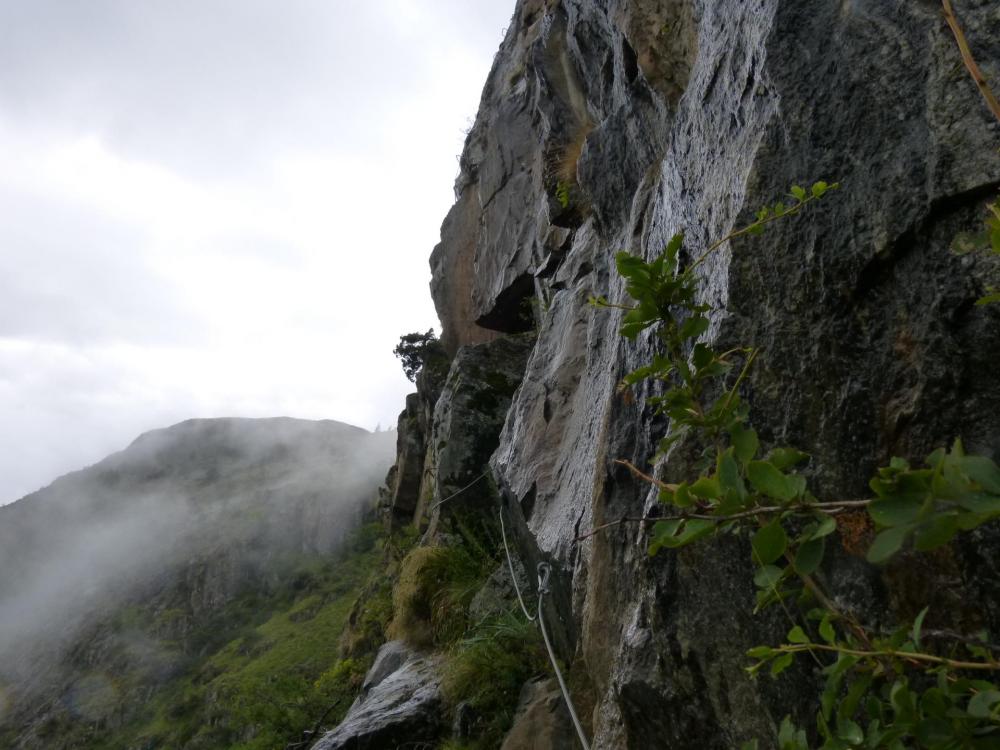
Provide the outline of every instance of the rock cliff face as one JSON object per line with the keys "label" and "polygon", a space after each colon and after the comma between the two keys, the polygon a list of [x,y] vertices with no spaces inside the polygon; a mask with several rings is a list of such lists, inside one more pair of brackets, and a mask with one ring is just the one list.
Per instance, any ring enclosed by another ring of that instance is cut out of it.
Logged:
{"label": "rock cliff face", "polygon": [[[674,233],[683,232],[693,252],[741,225],[796,183],[837,179],[844,187],[821,208],[779,223],[762,238],[734,240],[702,267],[705,298],[717,308],[707,339],[762,348],[744,391],[763,441],[796,444],[813,455],[808,471],[818,497],[860,497],[874,468],[894,455],[918,458],[961,435],[970,451],[1000,457],[1000,311],[972,304],[1000,271],[988,257],[958,256],[948,249],[955,235],[981,223],[983,204],[1000,189],[1000,130],[968,77],[937,3],[930,0],[631,0],[521,0],[496,58],[462,156],[455,203],[431,258],[432,293],[444,326],[443,342],[459,360],[498,336],[534,331],[530,352],[495,439],[465,435],[448,415],[448,395],[436,404],[424,474],[443,477],[448,444],[477,439],[476,452],[491,451],[492,480],[511,506],[521,558],[555,562],[564,659],[592,685],[593,707],[586,717],[596,748],[732,748],[753,737],[770,738],[784,713],[811,716],[817,677],[804,671],[778,683],[752,682],[742,674],[745,648],[780,635],[778,619],[753,618],[748,550],[739,540],[719,539],[678,554],[646,555],[647,531],[631,525],[574,544],[579,533],[603,522],[651,510],[656,498],[612,461],[621,457],[645,466],[666,426],[643,403],[615,393],[621,376],[653,355],[650,340],[629,343],[617,334],[621,313],[589,307],[588,296],[624,297],[612,258],[621,249],[652,259]],[[992,574],[999,549],[994,529],[957,542],[947,564],[908,580],[931,594],[932,608],[967,626],[1000,627],[1000,579]],[[905,576],[893,566],[880,571],[841,551],[823,574],[839,599],[886,626],[908,611]],[[959,4],[962,22],[988,78],[1000,81],[1000,7],[976,0]],[[684,476],[683,464],[655,467],[665,475]],[[472,466],[455,477],[456,488],[477,473]]]}

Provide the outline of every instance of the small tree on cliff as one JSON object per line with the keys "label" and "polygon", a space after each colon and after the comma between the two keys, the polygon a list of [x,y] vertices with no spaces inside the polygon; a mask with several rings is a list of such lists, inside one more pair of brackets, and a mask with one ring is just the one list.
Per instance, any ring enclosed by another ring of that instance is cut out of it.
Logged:
{"label": "small tree on cliff", "polygon": [[401,361],[405,375],[411,382],[415,380],[418,373],[425,365],[436,369],[447,362],[447,356],[442,345],[431,328],[425,333],[414,332],[403,335],[393,352]]}

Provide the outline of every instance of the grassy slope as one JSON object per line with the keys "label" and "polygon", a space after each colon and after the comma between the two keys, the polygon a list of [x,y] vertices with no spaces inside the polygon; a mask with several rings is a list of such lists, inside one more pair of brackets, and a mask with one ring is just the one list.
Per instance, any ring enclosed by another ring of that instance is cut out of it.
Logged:
{"label": "grassy slope", "polygon": [[[367,666],[366,656],[340,661],[337,645],[360,589],[378,565],[383,551],[369,529],[358,534],[350,550],[336,559],[313,556],[283,561],[282,583],[267,594],[252,593],[235,600],[196,630],[177,636],[174,610],[154,612],[142,607],[129,607],[116,614],[112,628],[137,634],[133,641],[145,644],[145,652],[122,654],[122,671],[89,674],[79,681],[67,709],[49,722],[40,734],[53,746],[111,750],[171,748],[262,750],[284,747],[314,725],[327,708],[336,703],[323,724],[330,727],[348,709]],[[14,743],[0,735],[0,746]]]}
{"label": "grassy slope", "polygon": [[[144,644],[113,660],[123,668],[83,676],[73,701],[38,734],[48,748],[100,750],[281,750],[319,722],[328,729],[338,723],[352,702],[379,645],[390,635],[445,653],[444,688],[446,708],[467,705],[472,736],[463,743],[441,745],[469,750],[495,750],[509,727],[523,682],[548,670],[536,628],[514,612],[498,613],[479,623],[469,621],[468,602],[500,560],[477,546],[416,547],[413,530],[387,540],[371,526],[361,529],[339,557],[302,556],[274,561],[275,578],[281,583],[267,592],[256,590],[234,600],[195,630],[178,627],[183,611],[131,606],[113,617],[113,629],[140,637],[114,640]],[[0,734],[0,748],[12,745],[11,737]]]}

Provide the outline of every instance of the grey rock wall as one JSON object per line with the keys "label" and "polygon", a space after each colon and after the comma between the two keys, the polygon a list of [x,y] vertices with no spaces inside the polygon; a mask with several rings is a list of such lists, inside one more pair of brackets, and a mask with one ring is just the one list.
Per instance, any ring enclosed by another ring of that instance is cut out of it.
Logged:
{"label": "grey rock wall", "polygon": [[410,651],[398,641],[390,641],[382,647],[365,681],[362,692],[337,728],[323,736],[314,746],[315,750],[342,750],[415,746],[431,746],[440,732],[439,713],[441,700],[440,687],[440,659]]}
{"label": "grey rock wall", "polygon": [[[615,393],[620,376],[650,356],[649,341],[628,344],[617,335],[618,314],[587,306],[591,293],[622,299],[612,257],[622,248],[652,258],[675,232],[684,232],[691,252],[745,222],[796,183],[837,179],[844,187],[815,210],[776,225],[764,237],[732,242],[704,266],[705,298],[719,308],[709,338],[758,346],[763,351],[745,391],[763,440],[794,443],[814,455],[809,467],[816,494],[827,497],[863,493],[871,470],[894,454],[917,458],[960,435],[970,450],[1000,456],[1000,312],[972,304],[1000,270],[988,257],[955,256],[948,247],[955,234],[981,222],[983,204],[1000,189],[1000,131],[964,70],[937,3],[930,0],[635,0],[521,1],[485,87],[479,116],[466,144],[455,204],[432,257],[432,290],[450,349],[533,324],[538,334],[491,463],[500,489],[521,506],[523,557],[555,559],[567,586],[565,659],[582,665],[600,697],[592,717],[595,748],[729,748],[758,735],[766,743],[786,710],[811,715],[816,675],[803,671],[777,683],[750,683],[741,672],[745,647],[777,636],[784,623],[750,616],[749,553],[737,540],[719,540],[649,559],[644,529],[629,526],[574,544],[577,535],[595,524],[648,510],[654,499],[612,460],[647,462],[666,426],[643,407]],[[950,607],[961,624],[997,625],[998,580],[983,573],[997,557],[991,531],[961,541],[948,567],[909,584],[898,569],[873,570],[845,552],[832,560],[826,581],[842,602],[880,621],[909,613],[905,586],[961,592],[959,602],[981,597],[981,607]],[[988,79],[1000,82],[1000,5],[982,0],[959,3],[963,24]],[[673,463],[657,470],[682,475],[685,467]]]}

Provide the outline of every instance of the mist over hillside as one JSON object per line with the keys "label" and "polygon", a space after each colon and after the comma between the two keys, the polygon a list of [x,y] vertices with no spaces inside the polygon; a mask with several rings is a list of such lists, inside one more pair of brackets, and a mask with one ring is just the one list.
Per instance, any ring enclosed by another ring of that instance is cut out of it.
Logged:
{"label": "mist over hillside", "polygon": [[[338,422],[277,418],[192,420],[141,435],[129,447],[88,468],[70,474],[0,510],[0,694],[0,728],[4,724],[3,703],[11,723],[34,725],[66,701],[66,691],[90,669],[116,661],[115,673],[124,672],[121,659],[154,663],[157,680],[177,672],[190,654],[184,638],[245,592],[275,590],[302,561],[331,556],[370,506],[392,460],[396,433],[373,433]],[[126,632],[110,622],[128,607],[170,614],[170,633]]]}

